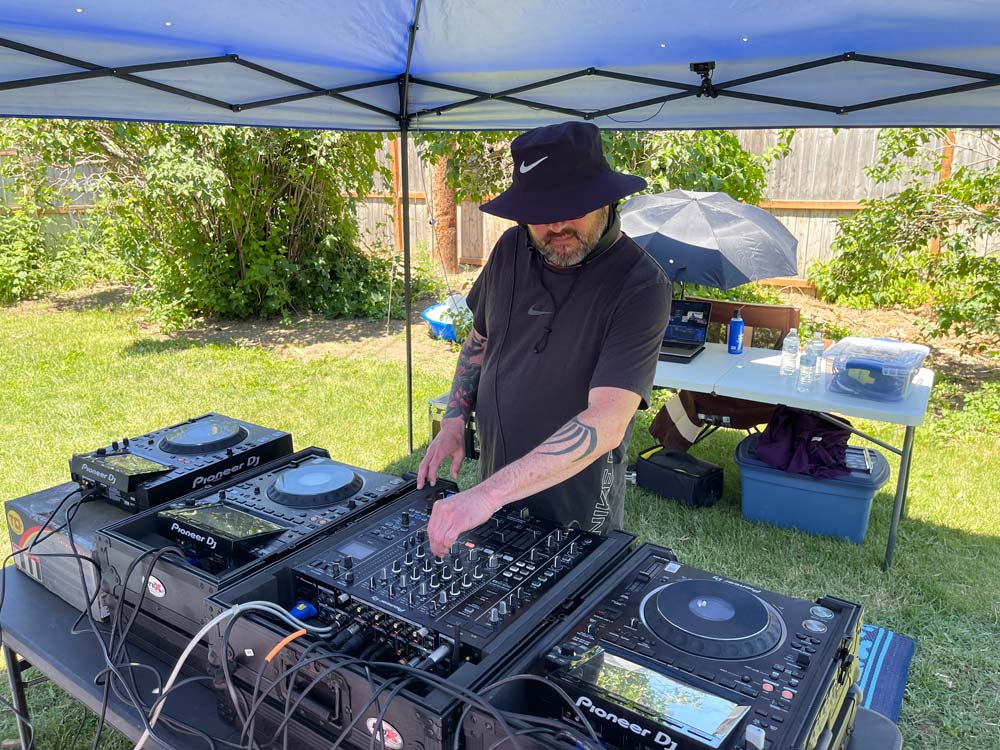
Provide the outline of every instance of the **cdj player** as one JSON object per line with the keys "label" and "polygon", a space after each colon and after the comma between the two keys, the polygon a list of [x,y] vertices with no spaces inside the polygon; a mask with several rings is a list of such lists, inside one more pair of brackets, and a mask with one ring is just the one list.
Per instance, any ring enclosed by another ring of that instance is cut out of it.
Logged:
{"label": "cdj player", "polygon": [[126,438],[92,452],[74,455],[70,460],[71,477],[85,489],[95,489],[105,501],[129,511],[135,512],[226,481],[243,472],[292,452],[292,436],[288,433],[262,427],[214,413],[210,413],[133,439]]}
{"label": "cdj player", "polygon": [[[573,705],[560,700],[553,690],[522,697],[509,690],[502,700],[516,708],[583,729],[575,714],[582,715],[606,747],[618,750],[842,750],[850,737],[859,697],[855,682],[862,607],[830,596],[811,602],[787,597],[683,565],[667,549],[645,544],[536,647],[535,654],[511,670],[535,672],[565,691]],[[468,750],[483,750],[503,738],[483,713],[473,712],[462,727]],[[519,747],[545,747],[526,743]]]}
{"label": "cdj player", "polygon": [[[214,613],[252,601],[269,601],[335,629],[327,641],[300,636],[288,644],[287,629],[255,615],[242,617],[214,635],[212,650],[220,664],[225,653],[233,675],[234,688],[249,706],[255,694],[273,688],[259,709],[262,733],[281,723],[285,705],[299,705],[289,726],[295,741],[302,746],[324,746],[341,737],[348,747],[368,747],[380,709],[372,700],[386,689],[396,697],[383,702],[386,735],[400,739],[387,747],[449,748],[460,707],[453,695],[435,688],[431,677],[468,690],[480,686],[523,649],[560,610],[571,605],[623,557],[635,538],[617,531],[603,537],[502,508],[484,525],[463,534],[445,557],[437,558],[428,550],[427,527],[432,502],[449,483],[438,481],[435,495],[429,487],[402,497],[350,527],[335,533],[210,598]],[[220,687],[220,710],[225,716],[234,711],[230,692]],[[428,679],[415,677],[400,683],[405,668],[427,672]],[[347,654],[371,663],[340,666]],[[274,680],[286,669],[298,675],[296,679]]]}
{"label": "cdj player", "polygon": [[[205,597],[318,538],[337,530],[415,487],[415,481],[349,466],[331,459],[325,449],[309,448],[245,472],[218,487],[206,489],[128,517],[98,532],[98,558],[101,562],[103,586],[114,606],[123,598],[132,606],[141,600],[143,617],[133,635],[154,645],[173,630],[181,646],[205,622]],[[156,554],[161,553],[152,570],[149,565]],[[141,562],[129,577],[129,569]],[[172,547],[177,552],[163,553]]]}

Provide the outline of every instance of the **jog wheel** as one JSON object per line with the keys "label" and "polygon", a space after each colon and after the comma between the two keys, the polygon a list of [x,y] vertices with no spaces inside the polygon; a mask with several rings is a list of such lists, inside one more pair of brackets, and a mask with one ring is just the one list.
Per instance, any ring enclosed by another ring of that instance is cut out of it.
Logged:
{"label": "jog wheel", "polygon": [[249,433],[243,426],[233,420],[222,417],[211,417],[206,419],[185,424],[170,430],[161,440],[159,445],[160,449],[168,453],[185,455],[217,452],[233,446],[245,440]]}
{"label": "jog wheel", "polygon": [[748,591],[720,581],[704,579],[690,579],[668,584],[652,591],[643,599],[640,609],[644,623],[663,642],[689,653],[716,659],[746,659],[758,657],[774,649],[785,639],[785,629],[781,616],[772,606]]}
{"label": "jog wheel", "polygon": [[283,471],[267,489],[267,496],[275,502],[286,506],[302,508],[320,507],[344,500],[356,494],[364,485],[363,479],[350,468],[330,461],[318,461]]}

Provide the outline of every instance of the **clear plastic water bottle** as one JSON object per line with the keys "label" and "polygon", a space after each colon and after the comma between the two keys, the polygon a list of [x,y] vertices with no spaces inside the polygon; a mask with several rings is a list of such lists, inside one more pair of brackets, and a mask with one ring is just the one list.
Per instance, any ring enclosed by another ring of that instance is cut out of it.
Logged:
{"label": "clear plastic water bottle", "polygon": [[797,328],[791,328],[784,340],[782,348],[782,354],[780,368],[780,374],[786,376],[794,374],[798,368],[799,364],[799,338],[797,332]]}
{"label": "clear plastic water bottle", "polygon": [[811,341],[809,341],[799,360],[799,367],[796,385],[796,390],[800,392],[809,392],[813,390],[817,381],[816,362],[816,353]]}
{"label": "clear plastic water bottle", "polygon": [[816,376],[816,380],[821,383],[825,372],[824,363],[824,358],[825,348],[821,333],[817,330],[813,335],[812,339],[807,343],[807,349],[811,350],[815,355],[816,365],[815,364]]}

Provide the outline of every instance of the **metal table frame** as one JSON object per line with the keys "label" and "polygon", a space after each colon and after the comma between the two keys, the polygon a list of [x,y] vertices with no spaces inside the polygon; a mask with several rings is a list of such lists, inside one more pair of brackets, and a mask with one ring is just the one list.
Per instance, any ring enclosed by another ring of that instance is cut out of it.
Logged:
{"label": "metal table frame", "polygon": [[795,377],[782,377],[779,372],[781,352],[769,349],[746,348],[742,355],[729,355],[724,344],[709,343],[703,352],[687,363],[658,362],[654,385],[793,407],[817,413],[831,412],[848,417],[863,418],[905,427],[902,447],[895,447],[833,417],[824,417],[855,434],[899,456],[900,460],[892,516],[882,569],[887,572],[891,564],[900,520],[904,517],[916,427],[923,423],[935,374],[925,367],[917,373],[905,399],[897,402],[880,402],[828,391],[829,372],[811,393],[800,393],[795,388]]}

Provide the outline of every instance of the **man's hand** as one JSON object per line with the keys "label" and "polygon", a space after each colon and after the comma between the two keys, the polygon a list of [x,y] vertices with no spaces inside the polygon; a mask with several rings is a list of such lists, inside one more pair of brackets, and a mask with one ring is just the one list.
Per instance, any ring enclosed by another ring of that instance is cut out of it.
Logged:
{"label": "man's hand", "polygon": [[432,553],[440,557],[445,556],[460,534],[483,524],[490,518],[496,509],[485,494],[474,487],[467,491],[459,493],[449,498],[435,502],[433,506],[427,533]]}
{"label": "man's hand", "polygon": [[443,460],[447,458],[451,460],[450,475],[453,480],[457,479],[460,466],[465,456],[465,420],[459,417],[442,419],[440,431],[431,443],[419,466],[417,476],[417,489],[422,488],[427,481],[434,487],[436,481],[438,469]]}

